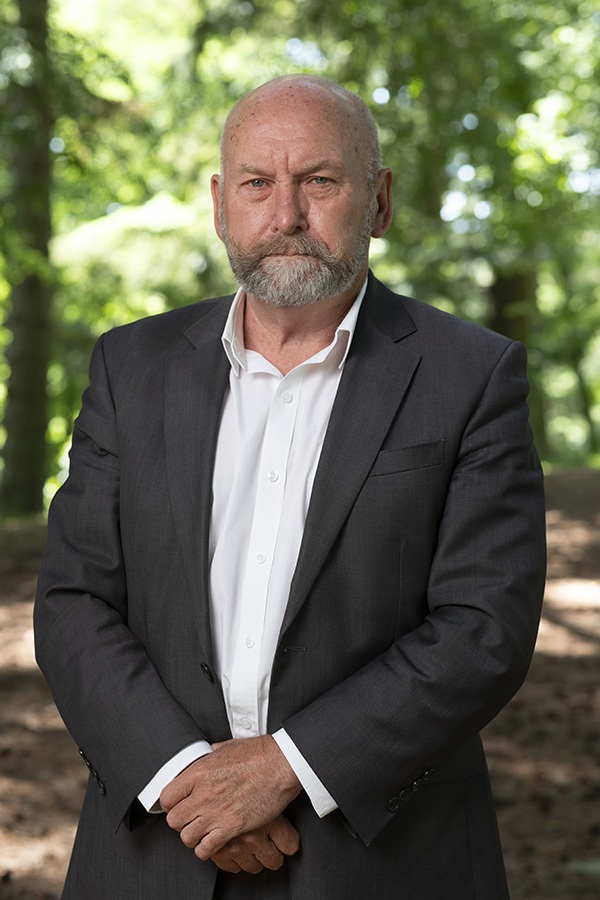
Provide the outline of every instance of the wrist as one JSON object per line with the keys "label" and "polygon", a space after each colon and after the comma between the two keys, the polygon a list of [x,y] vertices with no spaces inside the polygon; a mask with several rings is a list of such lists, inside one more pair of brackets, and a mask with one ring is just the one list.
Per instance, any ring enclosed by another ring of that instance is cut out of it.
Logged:
{"label": "wrist", "polygon": [[294,770],[272,735],[267,735],[269,756],[273,763],[281,789],[289,796],[289,803],[302,791],[302,785]]}

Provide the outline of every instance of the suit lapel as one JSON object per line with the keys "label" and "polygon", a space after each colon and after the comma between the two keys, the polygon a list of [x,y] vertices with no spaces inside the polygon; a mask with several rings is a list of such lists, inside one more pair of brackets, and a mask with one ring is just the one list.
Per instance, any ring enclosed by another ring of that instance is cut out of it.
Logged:
{"label": "suit lapel", "polygon": [[420,355],[396,343],[416,329],[400,300],[371,277],[370,284],[362,306],[353,340],[332,411],[314,483],[302,542],[281,632],[283,634],[302,606],[374,462],[420,360]]}
{"label": "suit lapel", "polygon": [[[371,468],[420,361],[420,355],[397,343],[416,329],[400,300],[371,276],[332,412],[314,483],[304,533],[281,633],[287,629],[305,600]],[[208,553],[214,459],[223,398],[227,387],[230,367],[220,341],[229,306],[222,304],[212,308],[185,332],[193,347],[172,357],[166,363],[165,408],[165,437],[168,483],[173,517],[191,594],[199,598],[194,608],[200,640],[212,662],[212,646],[208,597]]]}
{"label": "suit lapel", "polygon": [[227,385],[230,367],[221,342],[221,336],[229,306],[221,305],[211,309],[185,333],[193,346],[186,352],[170,357],[166,364],[165,383],[165,438],[168,484],[172,513],[191,596],[199,598],[193,608],[201,643],[212,663],[212,646],[209,611],[208,551],[214,457],[223,399]]}

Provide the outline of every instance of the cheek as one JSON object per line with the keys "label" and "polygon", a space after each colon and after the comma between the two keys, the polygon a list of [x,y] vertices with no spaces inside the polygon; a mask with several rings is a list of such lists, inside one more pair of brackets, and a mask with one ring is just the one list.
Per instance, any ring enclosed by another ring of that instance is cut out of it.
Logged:
{"label": "cheek", "polygon": [[328,244],[332,242],[339,246],[351,246],[362,228],[367,212],[366,200],[346,198],[339,198],[337,202],[325,205],[315,203],[311,204],[310,215],[310,224],[322,237]]}
{"label": "cheek", "polygon": [[349,214],[334,221],[329,221],[318,224],[312,232],[313,235],[323,241],[331,251],[340,253],[352,251],[356,245],[359,229],[355,222]]}
{"label": "cheek", "polygon": [[225,222],[229,238],[236,246],[245,249],[259,242],[268,229],[269,225],[269,217],[265,210],[255,204],[249,205],[232,204],[225,208]]}

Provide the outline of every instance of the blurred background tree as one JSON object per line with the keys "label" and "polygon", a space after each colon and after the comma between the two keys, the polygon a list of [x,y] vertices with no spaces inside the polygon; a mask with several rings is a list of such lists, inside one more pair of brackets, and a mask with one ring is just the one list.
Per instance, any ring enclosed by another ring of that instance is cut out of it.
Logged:
{"label": "blurred background tree", "polygon": [[213,232],[208,179],[218,168],[218,140],[226,112],[244,92],[279,73],[320,72],[356,90],[371,107],[379,125],[386,164],[394,168],[396,212],[390,233],[372,246],[372,267],[391,287],[525,341],[531,359],[531,408],[537,443],[547,464],[600,464],[600,10],[589,0],[556,3],[544,0],[350,0],[326,7],[318,0],[142,0],[3,0],[0,18],[0,312],[5,323],[0,340],[3,471],[0,499],[5,516],[41,511],[66,474],[68,438],[87,377],[87,362],[94,339],[108,327],[234,289],[224,252]]}

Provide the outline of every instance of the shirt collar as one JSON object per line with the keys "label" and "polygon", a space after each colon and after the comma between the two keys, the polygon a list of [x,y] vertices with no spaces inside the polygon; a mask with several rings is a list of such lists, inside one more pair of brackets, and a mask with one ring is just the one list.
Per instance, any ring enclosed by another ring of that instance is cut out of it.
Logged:
{"label": "shirt collar", "polygon": [[[225,352],[235,375],[239,376],[241,370],[248,370],[247,360],[243,334],[243,326],[246,294],[243,289],[239,288],[232,303],[222,335],[222,341]],[[342,368],[348,355],[353,337],[360,308],[365,295],[368,278],[364,283],[355,300],[336,330],[333,341],[328,346],[311,358],[311,362],[318,363],[326,359],[333,350],[345,340],[345,346],[338,367]]]}

